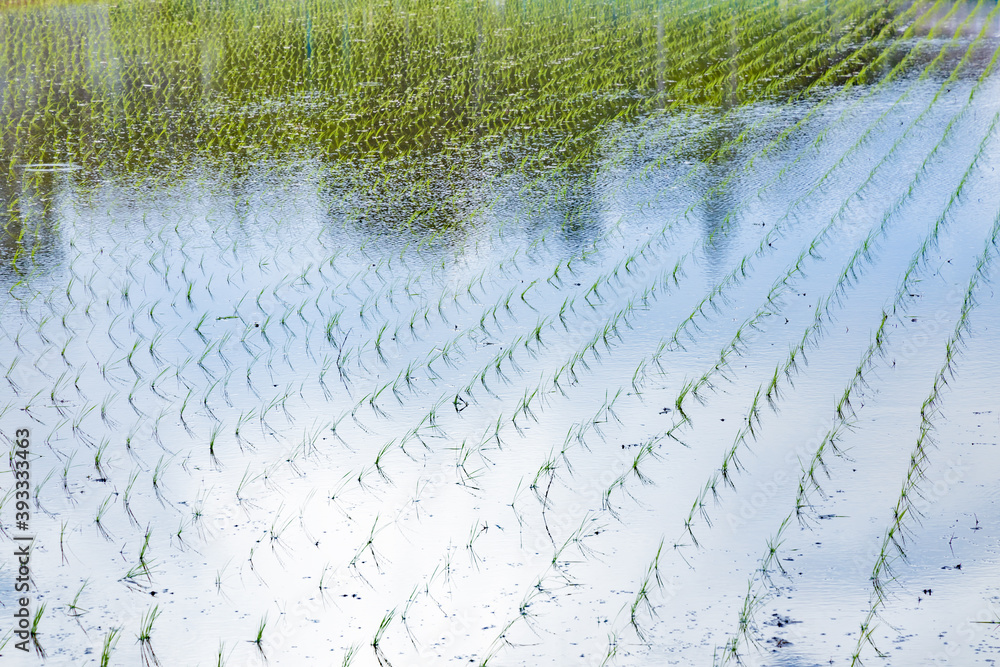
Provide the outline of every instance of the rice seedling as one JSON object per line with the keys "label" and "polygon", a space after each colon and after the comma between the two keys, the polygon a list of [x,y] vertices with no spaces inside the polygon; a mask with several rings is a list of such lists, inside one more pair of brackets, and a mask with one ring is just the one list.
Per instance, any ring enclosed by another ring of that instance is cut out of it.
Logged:
{"label": "rice seedling", "polygon": [[283,534],[291,524],[293,519],[282,520],[281,515],[281,509],[280,507],[272,521],[268,532],[272,547],[277,543],[280,544],[281,540]]}
{"label": "rice seedling", "polygon": [[43,659],[47,656],[39,640],[39,626],[47,605],[46,603],[42,603],[36,608],[32,618],[29,634],[33,648],[38,656]]}
{"label": "rice seedling", "polygon": [[378,570],[381,571],[381,566],[379,556],[374,547],[374,539],[377,533],[381,531],[378,527],[380,517],[377,514],[365,542],[357,550],[349,565],[356,570],[359,562],[365,562],[359,560],[366,552],[370,554],[373,562]]}
{"label": "rice seedling", "polygon": [[212,428],[209,437],[209,454],[212,461],[218,465],[218,460],[215,453],[215,443],[221,430],[223,425],[221,422],[217,422]]}
{"label": "rice seedling", "polygon": [[67,525],[64,520],[60,525],[60,536],[59,540],[61,561],[64,564],[68,564],[68,559],[66,555],[65,543],[66,541],[66,531]]}
{"label": "rice seedling", "polygon": [[396,610],[392,609],[386,613],[380,622],[378,627],[375,632],[371,644],[373,650],[380,665],[385,665],[389,664],[385,657],[381,647],[382,640],[386,631],[393,620],[395,616]]}
{"label": "rice seedling", "polygon": [[[42,510],[44,512],[49,513],[42,505],[40,499],[41,493],[44,487],[55,473],[55,469],[53,467],[41,480],[41,481],[34,486],[32,495],[36,509]],[[16,470],[17,464],[18,463],[13,464]]]}
{"label": "rice seedling", "polygon": [[267,626],[267,615],[265,614],[259,621],[254,639],[250,641],[256,646],[258,651],[262,656],[264,655],[263,642],[263,638],[264,632]]}
{"label": "rice seedling", "polygon": [[140,653],[144,665],[160,665],[159,661],[152,646],[152,641],[153,626],[155,622],[161,614],[158,605],[154,605],[143,614],[140,620],[140,626],[137,640],[140,645]]}
{"label": "rice seedling", "polygon": [[109,667],[110,663],[111,655],[115,648],[120,637],[121,628],[110,628],[106,634],[103,641],[100,659],[100,667]]}
{"label": "rice seedling", "polygon": [[231,649],[227,654],[226,650],[225,643],[226,642],[220,641],[217,653],[217,658],[216,663],[217,667],[224,667],[229,657],[231,657],[233,649]]}
{"label": "rice seedling", "polygon": [[353,663],[358,654],[359,649],[359,645],[351,645],[345,650],[344,655],[341,662],[341,667],[350,667]]}
{"label": "rice seedling", "polygon": [[[91,412],[98,407],[95,405],[91,405],[78,412],[73,421],[72,426],[72,431],[75,436],[76,437],[86,444],[93,445],[93,442],[89,435],[84,432],[82,428],[82,424],[84,420]],[[27,408],[24,408],[25,412],[29,412]]]}
{"label": "rice seedling", "polygon": [[238,502],[242,503],[246,500],[243,496],[243,492],[249,484],[263,477],[263,474],[251,475],[249,466],[248,466],[236,488],[235,495]]}
{"label": "rice seedling", "polygon": [[111,495],[108,495],[99,506],[95,515],[94,522],[101,536],[107,540],[111,540],[112,536],[107,530],[103,523],[104,519],[113,500]]}
{"label": "rice seedling", "polygon": [[96,449],[94,457],[94,466],[97,473],[100,478],[106,478],[107,476],[104,466],[107,464],[105,453],[110,442],[106,437]]}
{"label": "rice seedling", "polygon": [[73,616],[79,616],[88,612],[88,610],[80,607],[78,603],[83,592],[89,582],[89,579],[85,579],[75,594],[73,599],[66,609],[68,613]]}
{"label": "rice seedling", "polygon": [[157,497],[162,503],[164,500],[162,492],[163,491],[161,481],[163,474],[175,457],[172,454],[169,458],[165,458],[165,455],[161,455],[156,464],[152,472],[151,479],[152,486]]}

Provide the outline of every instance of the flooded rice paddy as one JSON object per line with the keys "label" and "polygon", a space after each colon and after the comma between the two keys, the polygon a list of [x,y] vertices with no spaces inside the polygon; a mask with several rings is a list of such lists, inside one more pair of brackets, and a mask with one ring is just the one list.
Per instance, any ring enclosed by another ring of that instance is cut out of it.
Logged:
{"label": "flooded rice paddy", "polygon": [[[0,476],[3,664],[90,665],[853,665],[994,664],[1000,652],[998,437],[1000,193],[1000,9],[995,1],[567,1],[429,2],[126,0],[119,2],[12,2],[0,9],[0,374],[0,425],[11,468]],[[26,588],[16,548],[32,544]],[[31,629],[17,625],[24,595]]]}

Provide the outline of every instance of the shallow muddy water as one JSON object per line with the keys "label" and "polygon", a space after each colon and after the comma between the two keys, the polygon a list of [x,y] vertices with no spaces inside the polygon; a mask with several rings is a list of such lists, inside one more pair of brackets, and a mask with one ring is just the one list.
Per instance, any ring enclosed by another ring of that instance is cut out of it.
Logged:
{"label": "shallow muddy water", "polygon": [[[27,592],[16,556],[0,562],[3,664],[338,665],[994,664],[1000,615],[997,467],[1000,310],[995,292],[1000,233],[1000,11],[995,3],[737,2],[196,2],[23,2],[0,9],[0,223],[0,431],[11,454],[0,488],[4,551],[32,543]],[[22,595],[35,630],[15,635]]]}

